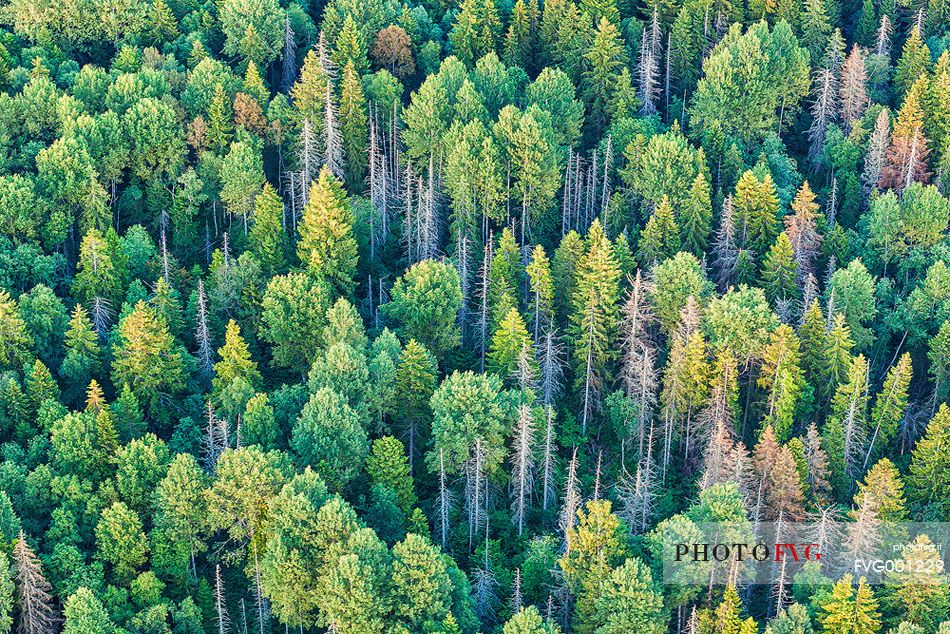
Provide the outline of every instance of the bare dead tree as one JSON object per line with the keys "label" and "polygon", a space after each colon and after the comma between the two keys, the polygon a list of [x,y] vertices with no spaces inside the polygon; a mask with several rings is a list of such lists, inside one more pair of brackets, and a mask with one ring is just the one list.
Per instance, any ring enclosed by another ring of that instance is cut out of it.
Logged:
{"label": "bare dead tree", "polygon": [[42,573],[41,563],[27,542],[25,534],[21,529],[11,554],[16,585],[19,609],[19,617],[18,634],[56,634],[61,619],[55,609],[51,586]]}
{"label": "bare dead tree", "polygon": [[225,590],[221,575],[220,565],[218,564],[215,569],[215,581],[214,596],[216,616],[216,623],[218,634],[226,634],[231,626],[231,622],[227,612]]}
{"label": "bare dead tree", "polygon": [[568,550],[571,546],[568,539],[568,533],[574,526],[576,519],[577,512],[581,503],[581,495],[578,487],[577,474],[577,450],[575,447],[568,469],[568,473],[565,485],[565,490],[560,517],[559,526],[562,532],[564,541]]}
{"label": "bare dead tree", "polygon": [[554,504],[555,498],[553,478],[556,456],[553,444],[554,440],[553,425],[554,411],[552,406],[546,404],[545,408],[546,414],[546,426],[542,470],[542,510],[546,511],[550,505]]}
{"label": "bare dead tree", "polygon": [[284,41],[281,70],[281,75],[282,81],[281,85],[283,93],[288,94],[292,88],[297,78],[297,67],[296,56],[297,48],[295,38],[295,34],[290,23],[289,15],[286,15],[284,23]]}
{"label": "bare dead tree", "polygon": [[519,409],[517,422],[512,439],[512,462],[511,485],[512,507],[512,521],[518,528],[518,534],[523,535],[525,516],[530,507],[534,484],[535,459],[534,444],[534,426],[531,408],[526,404],[522,404]]}

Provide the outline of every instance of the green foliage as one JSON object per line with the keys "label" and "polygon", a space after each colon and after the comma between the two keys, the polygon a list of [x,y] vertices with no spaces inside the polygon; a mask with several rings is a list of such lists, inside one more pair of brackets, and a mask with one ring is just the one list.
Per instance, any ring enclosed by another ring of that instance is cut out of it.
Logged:
{"label": "green foliage", "polygon": [[459,334],[456,318],[462,299],[458,274],[448,263],[425,260],[412,266],[395,283],[392,290],[392,298],[384,310],[397,324],[396,331],[405,340],[415,339],[439,357],[459,344]]}

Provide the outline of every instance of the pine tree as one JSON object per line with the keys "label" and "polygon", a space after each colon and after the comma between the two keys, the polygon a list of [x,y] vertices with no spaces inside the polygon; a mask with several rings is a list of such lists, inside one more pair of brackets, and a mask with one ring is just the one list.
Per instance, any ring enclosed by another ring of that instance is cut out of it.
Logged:
{"label": "pine tree", "polygon": [[862,177],[865,193],[868,194],[878,187],[885,162],[886,151],[890,145],[890,118],[886,108],[882,108],[876,120],[874,129],[871,134],[868,144],[868,148]]}
{"label": "pine tree", "polygon": [[56,634],[60,619],[54,608],[54,601],[51,587],[43,575],[40,562],[26,540],[25,534],[21,530],[12,552],[19,609],[19,621],[18,632],[22,634]]}
{"label": "pine tree", "polygon": [[260,74],[257,64],[249,60],[242,83],[243,92],[251,96],[261,108],[266,107],[270,97],[270,92]]}
{"label": "pine tree", "polygon": [[340,133],[342,140],[344,161],[346,166],[346,181],[351,191],[362,191],[367,166],[368,120],[365,99],[361,82],[356,69],[351,62],[344,66],[340,90],[340,102],[339,113],[341,121]]}
{"label": "pine tree", "polygon": [[802,35],[802,44],[809,49],[811,59],[817,61],[821,59],[827,45],[832,29],[827,10],[825,0],[805,0],[802,21],[799,31]]}
{"label": "pine tree", "polygon": [[300,238],[297,244],[297,254],[315,278],[326,280],[341,294],[350,294],[354,285],[353,278],[358,258],[358,250],[356,241],[352,234],[352,215],[340,180],[330,172],[329,168],[325,167],[321,170],[319,178],[312,186],[309,199],[299,226]]}
{"label": "pine tree", "polygon": [[867,440],[868,366],[863,355],[859,355],[852,360],[848,374],[847,381],[839,386],[832,400],[832,409],[829,420],[824,431],[824,445],[831,461],[832,481],[836,494],[842,498],[850,491],[854,479],[863,465]]}
{"label": "pine tree", "polygon": [[950,83],[950,52],[945,50],[939,58],[927,83],[927,87],[922,97],[923,107],[925,117],[924,124],[925,135],[933,143],[933,147],[945,156],[947,152],[946,148],[950,137]]}
{"label": "pine tree", "polygon": [[511,493],[512,503],[512,523],[518,527],[518,534],[523,535],[526,515],[530,508],[531,500],[533,496],[535,470],[534,423],[531,409],[526,403],[519,406],[517,422],[512,437],[512,449],[511,453],[512,475]]}
{"label": "pine tree", "polygon": [[303,120],[307,120],[317,129],[321,128],[323,123],[325,95],[329,78],[322,64],[317,49],[311,49],[307,54],[304,59],[299,78],[290,92],[294,107]]}
{"label": "pine tree", "polygon": [[148,36],[153,44],[160,45],[168,41],[174,40],[178,35],[178,25],[175,16],[163,0],[155,0],[152,5],[147,20],[147,30]]}
{"label": "pine tree", "polygon": [[[523,319],[516,308],[511,308],[501,320],[491,340],[489,355],[489,369],[497,374],[504,380],[515,377],[519,369],[519,359],[523,351],[531,349],[531,340]],[[531,362],[533,367],[534,361],[532,357]]]}
{"label": "pine tree", "polygon": [[241,335],[240,326],[233,320],[229,320],[226,328],[224,345],[218,351],[219,361],[214,364],[215,377],[211,383],[219,396],[234,382],[238,380],[244,381],[253,389],[259,389],[262,383],[262,378],[256,364],[251,358],[248,346]]}
{"label": "pine tree", "polygon": [[371,451],[366,462],[366,471],[374,485],[383,485],[392,490],[395,495],[400,507],[406,514],[410,513],[417,501],[413,485],[410,466],[403,443],[399,440],[390,436],[385,436],[373,441]]}
{"label": "pine tree", "polygon": [[77,304],[72,312],[68,329],[65,336],[64,346],[66,351],[65,356],[59,370],[60,377],[67,383],[67,395],[70,402],[78,401],[80,386],[87,385],[90,380],[98,374],[101,368],[101,359],[97,336],[85,309],[81,304]]}
{"label": "pine tree", "polygon": [[415,457],[424,444],[419,436],[427,431],[430,416],[429,401],[436,387],[436,366],[435,361],[423,345],[411,339],[402,350],[397,367],[397,391],[402,397],[397,408],[396,417],[402,425],[407,438],[410,467],[414,464]]}
{"label": "pine tree", "polygon": [[851,352],[854,346],[850,331],[843,315],[839,313],[834,316],[832,326],[827,335],[821,375],[822,379],[819,385],[823,393],[830,396],[846,378],[851,364]]}
{"label": "pine tree", "polygon": [[756,631],[756,625],[753,617],[741,618],[742,603],[734,585],[729,584],[723,594],[723,599],[714,611],[706,610],[700,614],[698,632],[702,634],[711,634],[716,631],[725,634],[750,634]]}
{"label": "pine tree", "polygon": [[936,411],[938,403],[946,401],[950,384],[950,321],[945,321],[940,327],[937,333],[930,341],[928,355],[930,366],[928,372],[933,384],[932,413]]}
{"label": "pine tree", "polygon": [[778,439],[783,442],[788,439],[794,420],[795,413],[805,386],[804,376],[800,366],[799,340],[789,326],[783,324],[772,333],[770,341],[763,353],[763,362],[761,374],[757,384],[768,391],[766,406],[766,414],[763,424],[773,426]]}
{"label": "pine tree", "polygon": [[621,337],[623,353],[620,374],[627,397],[633,405],[638,437],[638,457],[644,459],[644,444],[647,439],[647,427],[652,421],[657,399],[657,380],[655,368],[657,352],[650,336],[649,329],[655,319],[646,298],[649,288],[638,271],[622,309],[623,321],[621,328]]}
{"label": "pine tree", "polygon": [[584,75],[585,97],[590,113],[588,124],[596,138],[609,122],[610,106],[615,88],[618,74],[627,62],[621,37],[616,25],[605,17],[599,17],[593,41],[585,54],[586,68]]}
{"label": "pine tree", "polygon": [[798,268],[799,279],[805,278],[808,274],[813,272],[814,261],[817,257],[822,240],[821,234],[817,232],[816,224],[818,216],[819,207],[815,200],[815,196],[806,180],[797,193],[791,204],[792,213],[785,217],[785,232],[790,240],[791,246]]}
{"label": "pine tree", "polygon": [[0,552],[0,632],[8,633],[12,631],[15,590],[10,560],[6,552]]}
{"label": "pine tree", "polygon": [[808,137],[811,144],[809,150],[809,157],[816,169],[821,167],[824,162],[824,148],[829,126],[837,121],[838,115],[839,81],[834,69],[825,67],[818,71],[813,89],[812,123],[808,131]]}
{"label": "pine tree", "polygon": [[813,421],[807,428],[804,451],[804,456],[807,467],[807,474],[805,480],[809,494],[808,498],[815,507],[823,507],[828,503],[831,491],[829,463],[827,454],[822,447],[819,433],[816,425]]}
{"label": "pine tree", "polygon": [[496,50],[499,40],[502,26],[494,0],[463,0],[455,17],[449,37],[453,52],[465,65],[470,67],[485,55]]}

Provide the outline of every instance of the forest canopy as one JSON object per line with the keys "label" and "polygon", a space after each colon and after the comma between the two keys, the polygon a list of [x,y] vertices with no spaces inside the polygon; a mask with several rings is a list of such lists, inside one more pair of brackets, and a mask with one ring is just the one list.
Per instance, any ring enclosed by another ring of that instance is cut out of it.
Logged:
{"label": "forest canopy", "polygon": [[[950,521],[950,3],[936,0],[10,0],[0,5],[0,633],[37,634],[478,634],[812,634],[950,634],[950,592],[945,543],[935,534],[910,535],[908,524]],[[816,549],[838,544],[855,557],[897,540],[901,567],[874,578],[814,560],[765,584],[698,566],[687,584],[668,583],[663,544],[697,542],[705,525],[730,525],[734,539],[771,540],[796,522],[820,527]]]}

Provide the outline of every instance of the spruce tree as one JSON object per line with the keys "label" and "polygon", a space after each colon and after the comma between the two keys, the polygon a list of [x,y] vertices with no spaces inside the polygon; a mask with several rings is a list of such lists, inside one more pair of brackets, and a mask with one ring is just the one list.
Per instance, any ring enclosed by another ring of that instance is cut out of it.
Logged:
{"label": "spruce tree", "polygon": [[362,191],[364,187],[363,182],[366,174],[368,137],[368,121],[365,98],[360,78],[353,63],[347,63],[344,67],[341,81],[339,113],[341,124],[340,134],[342,139],[344,162],[346,166],[346,181],[351,191]]}
{"label": "spruce tree", "polygon": [[655,264],[673,256],[680,250],[680,232],[668,197],[664,195],[660,200],[646,224],[640,236],[638,244],[638,256],[641,266],[648,269]]}
{"label": "spruce tree", "polygon": [[919,28],[915,25],[905,43],[895,69],[894,82],[897,99],[903,99],[914,83],[920,78],[927,75],[930,69],[931,59],[931,52],[924,42]]}
{"label": "spruce tree", "polygon": [[264,270],[271,274],[282,272],[286,265],[287,237],[284,227],[284,203],[274,187],[266,182],[261,192],[256,197],[254,203],[255,208],[251,227],[248,236],[253,251]]}
{"label": "spruce tree", "polygon": [[607,365],[614,355],[612,344],[619,321],[619,282],[620,272],[609,241],[605,235],[598,219],[592,224],[587,238],[588,246],[587,251],[577,264],[576,283],[571,299],[570,332],[574,347],[575,384],[581,405],[582,428],[586,429],[587,422],[599,408],[599,401],[604,383]]}
{"label": "spruce tree", "polygon": [[913,450],[909,473],[906,479],[909,496],[915,503],[924,518],[939,520],[947,517],[950,512],[950,504],[946,500],[944,494],[950,484],[950,452],[946,451],[950,443],[950,409],[946,404],[942,404],[929,423],[925,435],[917,443]]}
{"label": "spruce tree", "polygon": [[851,634],[875,634],[880,626],[880,614],[878,610],[878,603],[863,576],[859,581],[855,589],[852,574],[845,574],[834,586],[829,594],[820,602],[818,620],[828,632],[847,632]]}
{"label": "spruce tree", "polygon": [[782,302],[794,301],[799,296],[798,280],[799,276],[798,265],[795,259],[791,242],[788,235],[783,231],[778,237],[766,256],[762,268],[762,282],[767,296],[774,306]]}
{"label": "spruce tree", "polygon": [[310,191],[310,197],[299,225],[300,238],[297,244],[297,255],[315,278],[324,280],[343,295],[349,294],[354,287],[353,276],[358,262],[358,247],[352,232],[352,214],[341,183],[325,166]]}

